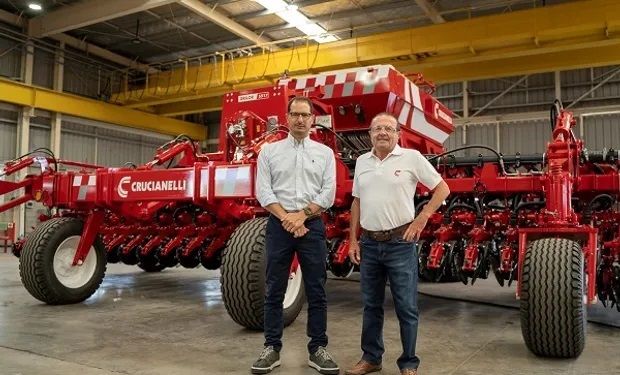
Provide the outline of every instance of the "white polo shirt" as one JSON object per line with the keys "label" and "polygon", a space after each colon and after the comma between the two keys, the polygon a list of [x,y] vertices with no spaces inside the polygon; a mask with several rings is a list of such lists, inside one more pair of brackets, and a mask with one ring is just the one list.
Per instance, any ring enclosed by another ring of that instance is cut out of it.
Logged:
{"label": "white polo shirt", "polygon": [[382,161],[372,151],[364,154],[357,159],[356,163],[352,195],[360,199],[360,220],[362,228],[373,231],[393,229],[412,221],[415,216],[414,197],[418,181],[431,190],[442,181],[442,177],[419,151],[411,149],[403,149],[397,144],[390,154]]}

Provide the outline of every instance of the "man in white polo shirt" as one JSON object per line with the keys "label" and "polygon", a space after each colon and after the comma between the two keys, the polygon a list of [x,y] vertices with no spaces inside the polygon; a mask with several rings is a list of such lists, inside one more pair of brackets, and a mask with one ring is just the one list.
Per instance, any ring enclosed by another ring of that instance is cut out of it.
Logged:
{"label": "man in white polo shirt", "polygon": [[[418,268],[418,255],[415,249],[415,244],[431,215],[438,209],[449,193],[448,186],[436,170],[419,151],[401,148],[398,144],[399,126],[397,119],[389,113],[380,113],[371,120],[370,133],[373,150],[357,158],[352,194],[354,198],[351,210],[350,245],[349,257],[353,263],[361,265],[361,287],[364,308],[361,344],[363,355],[360,361],[352,368],[346,371],[346,375],[360,375],[381,370],[384,350],[383,335],[384,301],[386,280],[389,280],[399,324],[403,352],[396,362],[402,375],[416,375],[420,361],[415,352],[418,325],[417,289]],[[432,197],[416,217],[414,201],[417,182],[434,191]],[[363,229],[358,243],[358,225]]]}

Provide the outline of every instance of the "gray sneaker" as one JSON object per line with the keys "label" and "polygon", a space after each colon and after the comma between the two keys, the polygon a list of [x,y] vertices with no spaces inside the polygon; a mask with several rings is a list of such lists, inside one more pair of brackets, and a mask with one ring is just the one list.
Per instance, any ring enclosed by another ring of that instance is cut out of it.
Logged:
{"label": "gray sneaker", "polygon": [[280,366],[280,357],[279,352],[276,351],[273,346],[268,346],[263,349],[258,358],[253,364],[251,368],[251,374],[266,374],[272,371],[276,367]]}
{"label": "gray sneaker", "polygon": [[339,374],[340,370],[338,366],[334,360],[325,347],[319,346],[315,352],[309,356],[308,365],[313,368],[317,370],[319,373],[327,375],[335,375]]}

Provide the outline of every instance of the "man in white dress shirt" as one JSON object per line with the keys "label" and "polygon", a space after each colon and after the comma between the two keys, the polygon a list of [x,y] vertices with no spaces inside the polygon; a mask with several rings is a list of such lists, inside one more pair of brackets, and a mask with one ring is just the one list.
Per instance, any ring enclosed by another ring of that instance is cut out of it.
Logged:
{"label": "man in white dress shirt", "polygon": [[323,374],[339,374],[338,366],[326,349],[328,341],[326,333],[327,319],[325,283],[327,250],[324,224],[319,215],[334,203],[336,185],[335,158],[332,149],[309,138],[310,129],[314,121],[312,101],[305,97],[295,97],[288,104],[288,118],[289,134],[287,138],[265,146],[259,154],[257,165],[256,194],[258,201],[270,214],[266,230],[266,277],[264,315],[264,330],[265,338],[264,349],[252,366],[252,373],[268,373],[280,364],[279,353],[282,347],[283,317],[283,302],[292,260],[295,252],[300,263],[308,305],[307,335],[311,338],[308,345],[309,357],[308,364]]}
{"label": "man in white dress shirt", "polygon": [[[353,263],[360,264],[362,297],[364,306],[361,345],[363,353],[361,360],[345,373],[349,375],[361,375],[381,370],[384,350],[383,335],[384,302],[386,279],[389,282],[400,327],[400,335],[403,351],[397,362],[402,375],[416,375],[420,360],[416,355],[416,345],[418,322],[417,294],[418,260],[415,244],[430,217],[440,206],[450,192],[448,186],[436,170],[419,151],[401,148],[398,143],[400,129],[396,118],[388,113],[380,113],[371,120],[370,133],[373,150],[357,158],[352,193],[354,199],[351,210],[350,245],[349,257]],[[416,186],[418,181],[434,192],[432,198],[416,216],[414,201]],[[362,235],[358,243],[358,225],[362,227]]]}

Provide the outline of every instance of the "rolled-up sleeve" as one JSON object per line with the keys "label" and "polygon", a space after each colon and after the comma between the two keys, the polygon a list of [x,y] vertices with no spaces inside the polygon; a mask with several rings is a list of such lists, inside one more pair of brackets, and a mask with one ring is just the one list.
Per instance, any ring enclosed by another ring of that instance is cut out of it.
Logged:
{"label": "rolled-up sleeve", "polygon": [[332,150],[330,148],[326,155],[326,164],[323,176],[323,182],[320,191],[316,196],[312,198],[312,202],[325,209],[329,208],[334,204],[336,189],[336,169],[335,158]]}
{"label": "rolled-up sleeve", "polygon": [[257,168],[255,188],[256,192],[256,198],[263,208],[274,203],[279,203],[273,191],[272,186],[269,162],[269,147],[264,147],[259,154],[257,162]]}

